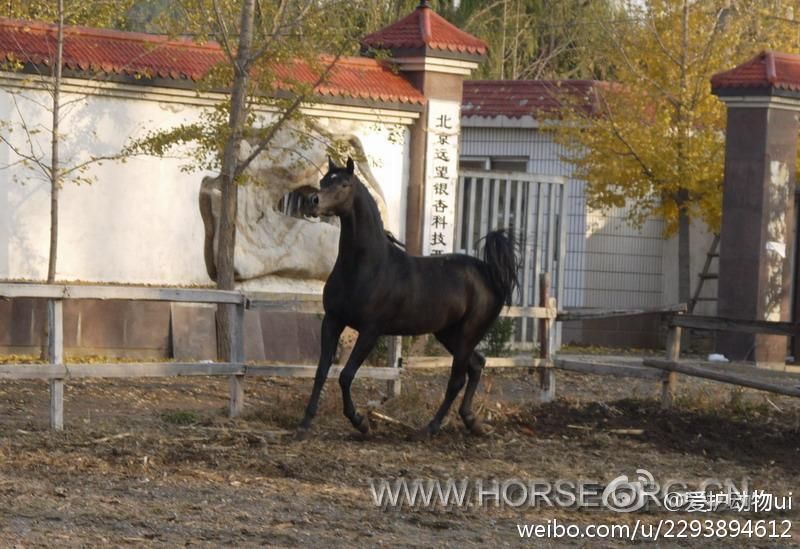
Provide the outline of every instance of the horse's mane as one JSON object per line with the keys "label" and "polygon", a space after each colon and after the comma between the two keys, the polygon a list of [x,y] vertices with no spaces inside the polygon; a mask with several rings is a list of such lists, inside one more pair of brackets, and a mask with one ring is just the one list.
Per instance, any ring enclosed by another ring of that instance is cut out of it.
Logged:
{"label": "horse's mane", "polygon": [[406,245],[402,242],[397,239],[390,231],[386,230],[385,229],[385,234],[390,243],[402,250],[406,250]]}
{"label": "horse's mane", "polygon": [[[383,228],[383,222],[376,202],[369,191],[367,187],[357,176],[353,175],[353,178],[357,183],[358,192],[363,198],[371,215],[379,222],[381,227]],[[406,249],[405,244],[396,238],[390,231],[383,229],[385,235],[388,241],[393,245],[402,250]]]}

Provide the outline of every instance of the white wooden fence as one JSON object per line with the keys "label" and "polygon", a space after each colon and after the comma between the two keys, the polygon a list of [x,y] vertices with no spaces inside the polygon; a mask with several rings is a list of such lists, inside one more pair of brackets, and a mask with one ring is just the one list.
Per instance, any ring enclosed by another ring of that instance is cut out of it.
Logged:
{"label": "white wooden fence", "polygon": [[[0,364],[0,379],[46,379],[50,381],[50,421],[52,429],[63,430],[63,393],[65,380],[85,378],[120,378],[194,376],[229,376],[229,414],[233,417],[241,413],[244,403],[244,391],[243,384],[245,376],[271,376],[314,377],[316,365],[252,365],[244,363],[244,339],[243,334],[244,312],[246,308],[266,307],[273,311],[292,312],[322,312],[320,297],[311,295],[261,294],[248,294],[232,291],[121,286],[32,284],[26,283],[0,283],[0,298],[36,298],[48,300],[48,349],[49,363]],[[236,311],[231,336],[232,361],[228,362],[144,362],[93,364],[70,364],[65,362],[63,330],[63,302],[68,299],[81,299],[183,302],[212,304],[234,307]],[[399,391],[400,371],[396,368],[362,367],[357,374],[361,377],[387,380],[393,392]],[[329,376],[337,376],[342,368],[332,367]],[[399,360],[395,359],[390,364],[399,365]]]}
{"label": "white wooden fence", "polygon": [[[191,376],[227,376],[229,380],[229,416],[234,417],[242,412],[244,404],[244,380],[246,376],[314,377],[317,365],[272,365],[246,364],[244,360],[244,309],[263,309],[275,312],[319,314],[324,312],[320,296],[311,294],[247,293],[232,291],[124,286],[34,284],[30,283],[0,283],[0,299],[19,298],[46,299],[48,304],[48,363],[0,364],[0,380],[46,379],[50,381],[50,424],[52,429],[63,430],[64,402],[64,383],[71,379],[94,378],[125,378]],[[145,362],[79,364],[66,362],[64,354],[63,315],[63,302],[69,299],[185,302],[211,304],[236,308],[230,342],[232,357],[230,362]],[[360,367],[358,377],[386,380],[388,393],[398,395],[401,388],[401,337],[390,337],[389,354],[389,367]],[[545,319],[548,332],[557,314],[556,302],[546,294],[538,307],[511,307],[504,311],[503,316]],[[490,359],[489,366],[525,366],[533,368],[551,368],[550,345],[545,345],[539,358],[513,359]],[[420,362],[433,366],[449,366],[451,358],[423,357]],[[330,368],[329,377],[338,377],[342,367]]]}

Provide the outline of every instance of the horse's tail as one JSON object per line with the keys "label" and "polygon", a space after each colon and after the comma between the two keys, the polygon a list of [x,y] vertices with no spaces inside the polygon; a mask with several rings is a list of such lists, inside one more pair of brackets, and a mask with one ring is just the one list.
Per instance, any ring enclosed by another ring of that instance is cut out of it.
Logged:
{"label": "horse's tail", "polygon": [[489,232],[485,237],[484,256],[484,261],[488,264],[490,281],[494,289],[502,297],[504,304],[510,304],[515,289],[519,288],[518,271],[519,262],[516,253],[515,240],[512,233],[506,229]]}

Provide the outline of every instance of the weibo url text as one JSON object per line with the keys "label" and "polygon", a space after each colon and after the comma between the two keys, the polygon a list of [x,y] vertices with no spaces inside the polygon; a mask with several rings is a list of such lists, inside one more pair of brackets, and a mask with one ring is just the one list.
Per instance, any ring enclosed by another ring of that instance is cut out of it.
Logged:
{"label": "weibo url text", "polygon": [[521,539],[622,539],[632,541],[656,541],[662,539],[698,539],[703,538],[726,539],[791,539],[791,520],[742,520],[738,519],[726,520],[679,520],[663,519],[650,524],[637,519],[634,524],[594,524],[582,525],[571,523],[565,523],[553,518],[543,523],[529,524],[517,524],[517,532]]}

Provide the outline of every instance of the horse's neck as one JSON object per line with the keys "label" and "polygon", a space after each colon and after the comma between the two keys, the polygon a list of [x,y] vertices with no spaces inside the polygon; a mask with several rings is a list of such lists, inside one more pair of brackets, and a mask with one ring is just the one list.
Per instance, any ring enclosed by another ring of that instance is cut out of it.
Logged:
{"label": "horse's neck", "polygon": [[[341,217],[341,229],[339,241],[339,254],[344,258],[348,258],[358,256],[367,251],[378,260],[385,251],[387,241],[382,221],[375,205],[370,203],[371,198],[360,193],[355,197],[353,209],[349,214]],[[363,193],[367,192],[364,188]]]}

